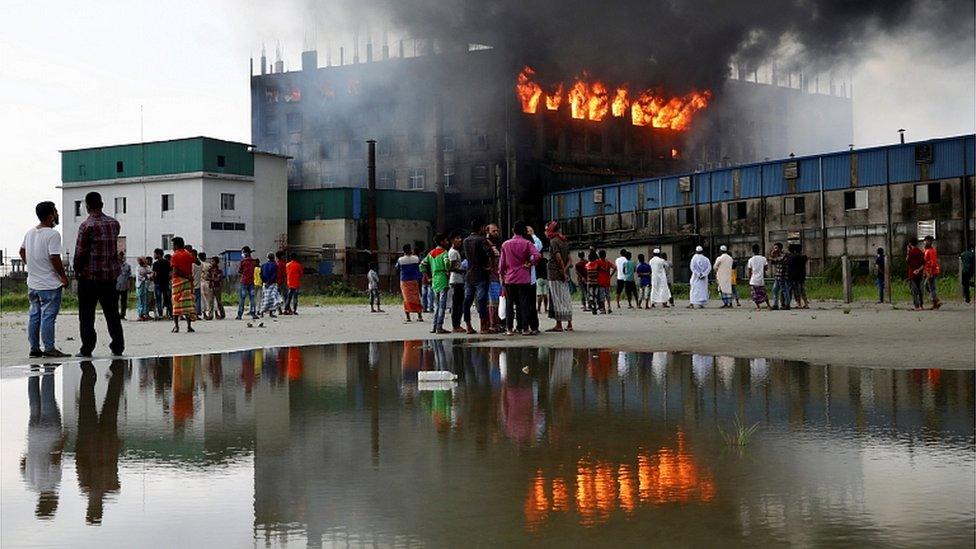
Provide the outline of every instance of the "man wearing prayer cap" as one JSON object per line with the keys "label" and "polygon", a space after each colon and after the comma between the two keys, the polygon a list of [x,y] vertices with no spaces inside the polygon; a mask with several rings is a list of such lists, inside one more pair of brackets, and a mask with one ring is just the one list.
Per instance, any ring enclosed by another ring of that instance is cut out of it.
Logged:
{"label": "man wearing prayer cap", "polygon": [[723,302],[722,308],[732,308],[732,275],[734,263],[733,259],[727,252],[727,247],[723,244],[720,248],[721,254],[715,261],[714,266],[715,276],[721,298]]}
{"label": "man wearing prayer cap", "polygon": [[659,302],[663,308],[669,308],[669,302],[671,295],[667,278],[667,261],[661,257],[661,249],[655,248],[649,263],[651,267],[651,288],[650,305],[653,309]]}
{"label": "man wearing prayer cap", "polygon": [[711,271],[711,264],[709,260],[703,253],[703,248],[697,245],[696,252],[691,259],[690,266],[691,274],[689,282],[690,286],[690,302],[688,308],[703,308],[708,300],[708,276]]}

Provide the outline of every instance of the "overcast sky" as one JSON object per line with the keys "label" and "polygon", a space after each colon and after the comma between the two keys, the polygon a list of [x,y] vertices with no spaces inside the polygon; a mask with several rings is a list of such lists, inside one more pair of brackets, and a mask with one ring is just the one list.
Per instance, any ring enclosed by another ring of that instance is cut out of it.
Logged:
{"label": "overcast sky", "polygon": [[[4,0],[0,28],[0,157],[0,248],[15,256],[25,230],[37,223],[32,210],[39,200],[54,200],[60,207],[60,150],[140,141],[140,105],[143,110],[143,139],[156,140],[202,135],[250,143],[249,58],[258,56],[263,42],[271,53],[277,38],[284,46],[286,63],[293,68],[299,66],[299,55],[306,35],[321,37],[325,31],[305,28],[307,20],[273,2],[258,7],[256,0],[210,0],[153,2],[105,0],[90,2]],[[973,132],[976,127],[976,60],[952,61],[911,37],[888,38],[874,45],[869,56],[854,73],[854,114],[855,144],[859,147],[894,142],[900,127],[907,128],[910,140]]]}

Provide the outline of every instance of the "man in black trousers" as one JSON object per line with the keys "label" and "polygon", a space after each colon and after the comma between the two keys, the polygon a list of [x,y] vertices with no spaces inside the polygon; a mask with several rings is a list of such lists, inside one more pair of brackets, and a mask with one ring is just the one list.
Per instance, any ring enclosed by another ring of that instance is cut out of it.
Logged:
{"label": "man in black trousers", "polygon": [[89,216],[79,227],[73,265],[78,284],[79,322],[82,345],[78,357],[91,357],[97,341],[97,336],[94,325],[96,304],[100,305],[105,318],[111,341],[109,346],[113,355],[118,356],[124,353],[124,336],[119,314],[116,280],[120,268],[117,246],[117,241],[120,228],[118,221],[102,212],[103,203],[99,192],[89,192],[84,199]]}

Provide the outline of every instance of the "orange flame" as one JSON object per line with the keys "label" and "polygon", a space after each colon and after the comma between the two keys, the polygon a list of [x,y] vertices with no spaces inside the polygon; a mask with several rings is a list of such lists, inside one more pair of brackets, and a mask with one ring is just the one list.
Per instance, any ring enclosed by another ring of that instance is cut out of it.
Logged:
{"label": "orange flame", "polygon": [[587,86],[582,80],[577,79],[569,91],[567,96],[567,100],[571,108],[571,116],[575,119],[584,119],[587,112],[586,109],[588,104],[587,93]]}
{"label": "orange flame", "polygon": [[554,88],[552,94],[547,94],[545,100],[547,109],[553,111],[558,109],[562,101],[563,89],[562,83],[558,83]]}
{"label": "orange flame", "polygon": [[536,72],[531,68],[526,66],[519,74],[516,86],[517,93],[521,102],[523,112],[533,114],[537,112],[539,101],[542,94],[542,89],[540,85],[534,82],[531,78]]}
{"label": "orange flame", "polygon": [[590,92],[587,104],[588,106],[588,120],[599,121],[604,119],[609,110],[608,91],[605,85],[599,81],[594,81],[591,85]]}
{"label": "orange flame", "polygon": [[687,130],[695,113],[707,107],[711,97],[711,91],[700,92],[694,91],[680,97],[673,97],[667,100],[661,96],[656,96],[651,90],[644,90],[631,105],[632,123],[639,126],[650,126],[658,128],[669,128],[675,130]]}
{"label": "orange flame", "polygon": [[[568,484],[562,472],[555,472],[547,475],[543,469],[537,469],[530,480],[523,508],[528,531],[537,531],[557,513],[575,513],[581,526],[589,528],[607,523],[618,509],[630,518],[643,506],[670,504],[712,504],[716,497],[716,486],[712,474],[698,463],[687,447],[683,432],[678,431],[676,445],[662,446],[655,452],[639,450],[634,459],[618,462],[603,461],[581,458],[576,463],[575,476],[571,472]],[[551,485],[551,497],[546,489]],[[571,484],[575,477],[575,491]]]}
{"label": "orange flame", "polygon": [[612,104],[612,115],[615,117],[623,117],[626,113],[629,105],[628,94],[628,89],[625,87],[619,87],[616,91]]}
{"label": "orange flame", "polygon": [[535,114],[543,97],[547,111],[559,110],[564,98],[569,105],[571,118],[583,120],[603,121],[609,113],[614,117],[625,117],[629,108],[633,125],[684,131],[688,129],[696,113],[707,108],[713,94],[707,90],[700,92],[696,90],[682,96],[666,96],[649,89],[634,94],[634,100],[626,84],[616,87],[611,95],[610,89],[603,81],[592,79],[585,71],[576,77],[564,96],[564,88],[562,82],[553,86],[550,93],[543,93],[542,87],[534,80],[535,70],[526,65],[519,74],[516,83],[516,93],[520,101],[523,113]]}

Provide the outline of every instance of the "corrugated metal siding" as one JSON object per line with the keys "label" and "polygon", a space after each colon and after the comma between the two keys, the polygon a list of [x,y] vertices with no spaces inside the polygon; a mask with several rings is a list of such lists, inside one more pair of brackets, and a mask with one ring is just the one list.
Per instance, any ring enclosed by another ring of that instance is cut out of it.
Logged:
{"label": "corrugated metal siding", "polygon": [[740,169],[740,198],[756,198],[760,196],[761,184],[761,166],[748,166]]}
{"label": "corrugated metal siding", "polygon": [[352,217],[352,189],[319,189],[315,190],[294,190],[288,192],[288,221],[299,221],[315,219],[343,219]]}
{"label": "corrugated metal siding", "polygon": [[580,192],[582,215],[586,217],[596,215],[596,207],[593,201],[594,194],[592,189],[588,189]]}
{"label": "corrugated metal siding", "polygon": [[823,179],[823,185],[825,190],[835,190],[849,188],[851,184],[851,158],[850,154],[846,153],[838,155],[826,156],[822,157]]}
{"label": "corrugated metal siding", "polygon": [[[241,144],[205,138],[202,144],[203,149],[202,154],[203,171],[218,173],[223,173],[253,176],[254,172],[254,163],[253,156],[245,145]],[[225,163],[223,167],[218,166],[218,156],[224,156]]]}
{"label": "corrugated metal siding", "polygon": [[[823,167],[822,175],[824,190],[846,189],[851,186],[851,168],[856,156],[857,186],[864,187],[886,184],[889,173],[892,183],[918,181],[922,172],[915,163],[915,143],[883,148],[851,152],[833,153],[799,160],[799,178],[796,183],[796,192],[815,192],[819,189],[820,161]],[[663,194],[658,192],[658,180],[648,180],[624,185],[597,187],[605,189],[605,201],[615,207],[607,212],[617,212],[617,206],[628,212],[634,204],[633,192],[637,185],[644,185],[644,203],[637,206],[648,209],[681,206],[688,197],[679,191],[679,175],[660,180]],[[976,136],[962,136],[954,138],[932,141],[934,149],[934,161],[927,171],[931,179],[958,177],[964,172],[971,175],[976,171]],[[760,197],[760,189],[767,196],[785,195],[790,189],[783,175],[785,160],[738,168],[740,185],[740,199]],[[733,199],[734,170],[722,169],[698,174],[691,174],[694,197],[698,203],[717,202]],[[595,215],[596,209],[592,202],[593,188],[583,191],[583,215]],[[621,187],[625,189],[619,197]]]}
{"label": "corrugated metal siding", "polygon": [[763,175],[763,192],[765,196],[770,196],[786,194],[788,189],[785,178],[783,176],[783,162],[767,164],[762,165]]}
{"label": "corrugated metal siding", "polygon": [[800,193],[819,191],[819,158],[799,160],[799,177],[796,182],[796,190]]}
{"label": "corrugated metal siding", "polygon": [[692,189],[695,194],[697,204],[698,203],[705,204],[711,201],[710,192],[710,173],[703,173],[701,174],[697,174],[692,177]]}
{"label": "corrugated metal siding", "polygon": [[863,187],[881,185],[885,185],[887,176],[886,151],[885,149],[857,152],[857,162],[858,186]]}
{"label": "corrugated metal siding", "polygon": [[619,206],[619,187],[615,186],[604,187],[604,195],[603,199],[604,209],[603,211],[605,214],[610,213],[617,213]]}
{"label": "corrugated metal siding", "polygon": [[672,207],[680,205],[683,203],[679,189],[678,178],[663,178],[664,207]]}
{"label": "corrugated metal siding", "polygon": [[937,142],[933,144],[933,163],[929,168],[929,179],[953,178],[962,176],[964,172],[965,152],[965,145],[963,141],[959,140],[949,141]]}
{"label": "corrugated metal siding", "polygon": [[965,140],[965,157],[966,175],[973,175],[976,171],[974,168],[974,162],[976,162],[976,137],[967,137]]}
{"label": "corrugated metal siding", "polygon": [[567,217],[576,217],[580,216],[580,192],[574,192],[566,195],[565,202],[565,206],[566,210],[565,213]]}
{"label": "corrugated metal siding", "polygon": [[619,200],[621,212],[634,211],[638,209],[638,184],[631,184],[620,187],[620,195]]}
{"label": "corrugated metal siding", "polygon": [[[381,218],[419,220],[433,222],[436,218],[436,194],[431,192],[403,191],[388,189],[378,189],[377,194],[377,216]],[[367,193],[363,191],[361,197],[362,201],[361,206],[363,212],[367,211]],[[321,189],[325,191],[330,189]]]}
{"label": "corrugated metal siding", "polygon": [[734,196],[733,180],[732,169],[712,173],[711,182],[711,193],[712,201],[716,202],[732,200]]}
{"label": "corrugated metal siding", "polygon": [[899,146],[888,148],[888,159],[889,181],[892,183],[915,181],[919,180],[920,176],[918,167],[915,163],[915,156],[914,145]]}
{"label": "corrugated metal siding", "polygon": [[[339,188],[326,189],[296,190],[288,191],[288,221],[299,221],[315,219],[357,219],[364,216],[367,208],[367,194],[363,189]],[[377,216],[381,218],[419,220],[433,222],[436,215],[436,197],[435,193],[381,189],[377,191]]]}
{"label": "corrugated metal siding", "polygon": [[644,200],[643,209],[649,210],[658,209],[661,205],[660,180],[652,180],[644,183]]}
{"label": "corrugated metal siding", "polygon": [[[253,176],[254,170],[253,155],[241,144],[203,138],[194,138],[181,140],[67,151],[62,153],[62,182],[66,183],[198,172],[203,171]],[[217,155],[225,156],[225,167],[217,167]],[[117,172],[117,162],[123,162],[123,172]]]}

